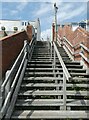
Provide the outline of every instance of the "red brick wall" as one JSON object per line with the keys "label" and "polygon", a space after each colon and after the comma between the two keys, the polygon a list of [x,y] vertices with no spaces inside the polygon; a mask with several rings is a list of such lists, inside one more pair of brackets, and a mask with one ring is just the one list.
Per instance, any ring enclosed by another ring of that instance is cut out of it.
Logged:
{"label": "red brick wall", "polygon": [[5,73],[10,67],[13,63],[16,58],[21,50],[24,44],[24,40],[26,40],[30,41],[28,36],[26,32],[24,31],[22,32],[16,33],[13,35],[5,37],[0,40],[0,44],[2,44],[2,72],[3,76]]}
{"label": "red brick wall", "polygon": [[84,42],[87,47],[89,48],[89,32],[88,32],[82,28],[80,27],[79,27],[74,31],[73,32],[71,26],[64,26],[63,28],[59,27],[58,32],[58,33],[63,39],[64,35],[74,47],[77,43]]}
{"label": "red brick wall", "polygon": [[52,37],[53,42],[54,41],[55,35],[55,26],[53,22],[52,27],[52,34],[53,32]]}
{"label": "red brick wall", "polygon": [[[68,43],[66,43],[73,52],[80,52],[81,50],[80,43],[84,42],[83,43],[89,50],[89,32],[88,32],[84,29],[80,27],[79,27],[74,31],[72,31],[71,26],[64,26],[63,28],[59,27],[58,33],[63,40],[64,35],[73,46],[77,45],[77,46],[73,49]],[[81,56],[78,54],[77,54],[74,56],[75,60],[81,60]],[[87,58],[89,55],[89,53],[88,52],[84,50],[84,54]],[[78,45],[76,44],[80,44]]]}
{"label": "red brick wall", "polygon": [[33,27],[32,25],[28,25],[27,28],[27,34],[30,40],[32,39],[32,35],[33,35],[32,31]]}

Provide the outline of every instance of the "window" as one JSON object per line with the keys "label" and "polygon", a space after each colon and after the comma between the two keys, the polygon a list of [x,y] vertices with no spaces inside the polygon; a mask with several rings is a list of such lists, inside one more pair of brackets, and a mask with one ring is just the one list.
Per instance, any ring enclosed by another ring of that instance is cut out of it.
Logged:
{"label": "window", "polygon": [[25,25],[26,27],[26,23],[25,21]]}
{"label": "window", "polygon": [[24,26],[24,22],[22,22],[22,26]]}
{"label": "window", "polygon": [[30,25],[29,21],[28,24],[29,25]]}
{"label": "window", "polygon": [[5,27],[3,26],[2,25],[1,30],[4,30],[5,32]]}

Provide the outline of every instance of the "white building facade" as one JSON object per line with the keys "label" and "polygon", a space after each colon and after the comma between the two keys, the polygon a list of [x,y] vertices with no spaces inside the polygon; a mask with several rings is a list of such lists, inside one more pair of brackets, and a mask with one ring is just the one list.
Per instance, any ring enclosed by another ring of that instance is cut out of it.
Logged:
{"label": "white building facade", "polygon": [[27,24],[31,25],[35,28],[35,32],[37,36],[37,40],[40,40],[41,31],[40,22],[39,18],[35,21],[29,21],[29,23]]}
{"label": "white building facade", "polygon": [[22,20],[24,21],[18,20],[0,20],[0,30],[1,32],[3,27],[4,27],[6,32],[9,34],[7,35],[12,34],[13,34],[13,33],[17,27],[17,31],[21,31],[26,30],[26,29],[28,25],[32,25],[34,27],[35,31],[35,32],[37,35],[37,40],[40,40],[41,29],[40,28],[40,20],[38,19],[35,21],[30,21]]}

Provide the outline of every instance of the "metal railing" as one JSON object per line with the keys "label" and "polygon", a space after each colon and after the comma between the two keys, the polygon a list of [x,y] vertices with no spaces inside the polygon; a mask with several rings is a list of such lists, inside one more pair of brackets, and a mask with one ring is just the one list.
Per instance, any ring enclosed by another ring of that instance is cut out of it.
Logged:
{"label": "metal railing", "polygon": [[59,51],[58,50],[57,46],[56,46],[55,42],[51,43],[53,42],[50,42],[50,48],[51,46],[50,52],[51,50],[51,57],[52,55],[53,50],[54,52],[53,56],[54,55],[53,63],[54,73],[54,77],[56,77],[55,74],[56,76],[55,72],[56,62],[56,54],[57,56],[59,61],[62,67],[63,71],[63,105],[62,109],[65,110],[66,110],[66,98],[67,100],[66,91],[67,93],[66,87],[67,87],[66,83],[67,79],[68,81],[72,79],[72,78],[69,72],[68,73],[68,69],[67,69],[65,64],[61,56]]}
{"label": "metal railing", "polygon": [[[24,41],[24,45],[21,51],[12,67],[11,70],[7,71],[5,80],[4,81],[1,86],[1,90],[2,100],[0,104],[1,104],[0,113],[0,119],[2,119],[6,114],[9,107],[10,107],[13,96],[14,95],[15,95],[16,98],[17,93],[14,94],[15,88],[16,90],[17,85],[18,87],[19,79],[20,77],[20,81],[21,81],[22,81],[21,77],[22,78],[24,74],[21,74],[24,68],[24,70],[25,70],[27,63],[28,58],[30,61],[32,54],[35,43],[36,42],[34,38],[33,38],[30,43],[30,45],[27,41],[27,40]],[[20,82],[20,84],[22,83]]]}

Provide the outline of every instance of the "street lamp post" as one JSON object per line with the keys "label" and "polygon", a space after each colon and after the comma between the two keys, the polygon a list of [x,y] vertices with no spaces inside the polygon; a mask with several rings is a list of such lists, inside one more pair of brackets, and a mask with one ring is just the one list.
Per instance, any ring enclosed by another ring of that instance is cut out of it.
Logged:
{"label": "street lamp post", "polygon": [[54,5],[55,15],[55,41],[57,41],[57,13],[58,7],[56,6],[56,2]]}

